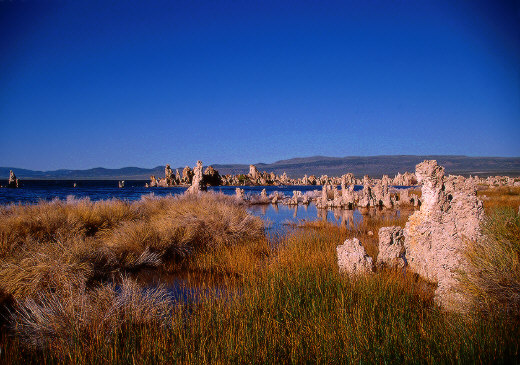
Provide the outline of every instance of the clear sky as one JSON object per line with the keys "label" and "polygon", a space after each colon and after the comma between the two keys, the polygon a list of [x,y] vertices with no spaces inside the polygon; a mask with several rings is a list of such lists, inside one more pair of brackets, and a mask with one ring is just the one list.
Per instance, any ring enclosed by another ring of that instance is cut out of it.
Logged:
{"label": "clear sky", "polygon": [[285,158],[322,155],[335,156],[395,154],[462,154],[474,156],[520,156],[520,3],[516,1],[370,1],[235,1],[80,1],[64,0],[50,1],[0,1],[0,166],[40,169],[141,166],[152,167],[166,163],[176,166],[193,165],[200,158],[205,164],[271,162]]}

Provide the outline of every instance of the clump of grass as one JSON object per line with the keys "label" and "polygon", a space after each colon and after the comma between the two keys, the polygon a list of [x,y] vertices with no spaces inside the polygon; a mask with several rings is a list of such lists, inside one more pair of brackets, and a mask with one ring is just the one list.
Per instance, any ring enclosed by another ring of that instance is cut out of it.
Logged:
{"label": "clump of grass", "polygon": [[93,203],[89,199],[45,202],[30,206],[19,205],[0,208],[0,213],[4,219],[0,221],[0,233],[3,251],[0,257],[0,288],[19,299],[31,296],[43,290],[52,293],[68,292],[115,273],[147,267],[179,268],[203,250],[215,250],[221,246],[230,246],[260,238],[263,234],[263,224],[261,219],[250,215],[235,199],[218,194],[207,193],[197,195],[160,198],[146,198],[138,202],[131,203],[114,200]]}
{"label": "clump of grass", "polygon": [[213,250],[222,245],[229,246],[234,245],[245,240],[254,240],[263,236],[263,224],[260,218],[250,215],[241,204],[234,199],[220,194],[201,194],[177,196],[169,198],[170,204],[163,206],[158,210],[149,207],[150,203],[146,200],[141,209],[153,213],[136,222],[126,222],[110,232],[103,237],[103,242],[113,250],[122,266],[128,268],[141,266],[145,263],[159,266],[161,258],[168,260],[173,260],[185,258],[192,253],[204,250]]}
{"label": "clump of grass", "polygon": [[164,288],[156,288],[144,290],[133,281],[124,277],[118,286],[114,284],[106,284],[92,290],[76,291],[61,295],[45,292],[19,302],[12,316],[18,338],[33,347],[40,349],[51,347],[58,349],[68,349],[81,343],[86,344],[108,340],[128,325],[140,326],[144,325],[165,326],[171,316],[172,304]]}
{"label": "clump of grass", "polygon": [[94,236],[98,233],[113,228],[123,221],[128,221],[140,218],[140,216],[131,203],[113,199],[105,201],[91,202],[88,198],[83,199],[70,199],[63,201],[56,199],[50,202],[43,201],[34,205],[13,205],[0,207],[0,259],[18,250],[36,243],[55,241],[66,241],[80,237]]}
{"label": "clump of grass", "polygon": [[487,215],[482,226],[483,236],[473,242],[469,242],[465,253],[469,264],[461,274],[461,290],[470,300],[470,305],[474,305],[479,312],[491,313],[502,312],[511,317],[520,320],[520,216],[516,211],[510,208],[497,208]]}

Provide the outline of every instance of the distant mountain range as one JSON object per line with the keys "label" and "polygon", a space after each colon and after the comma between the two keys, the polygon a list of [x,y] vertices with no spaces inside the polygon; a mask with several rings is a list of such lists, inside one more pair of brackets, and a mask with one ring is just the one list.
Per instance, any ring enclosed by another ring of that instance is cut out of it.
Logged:
{"label": "distant mountain range", "polygon": [[[490,176],[488,175],[499,175],[520,176],[520,157],[474,157],[450,155],[417,156],[413,155],[384,155],[382,156],[365,156],[333,157],[319,156],[296,158],[269,163],[256,163],[258,170],[272,172],[279,174],[286,172],[289,177],[294,178],[301,177],[306,174],[337,176],[350,172],[357,176],[368,174],[372,177],[379,177],[384,174],[393,175],[407,171],[414,172],[415,165],[426,159],[436,159],[440,165],[445,167],[447,174]],[[164,166],[158,166],[153,168],[126,167],[117,169],[97,168],[82,170],[74,170],[36,171],[11,167],[0,167],[0,179],[7,179],[9,175],[9,170],[13,170],[19,179],[52,179],[75,180],[88,179],[111,180],[148,180],[151,174],[160,177],[164,177]],[[249,170],[249,164],[213,164],[212,166],[222,174],[247,174]],[[181,173],[184,166],[178,168]]]}

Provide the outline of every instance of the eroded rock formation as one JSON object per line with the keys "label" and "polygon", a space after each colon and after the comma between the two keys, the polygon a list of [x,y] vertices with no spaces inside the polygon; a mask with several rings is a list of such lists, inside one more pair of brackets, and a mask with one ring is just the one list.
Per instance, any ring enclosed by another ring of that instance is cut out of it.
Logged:
{"label": "eroded rock formation", "polygon": [[205,170],[203,174],[203,184],[206,186],[217,186],[221,185],[221,177],[217,169],[216,171],[212,166],[208,166]]}
{"label": "eroded rock formation", "polygon": [[192,183],[190,187],[188,188],[187,193],[190,194],[197,193],[201,191],[206,189],[206,187],[203,183],[203,165],[201,161],[199,160],[193,170],[193,174]]}
{"label": "eroded rock formation", "polygon": [[[422,187],[422,201],[421,208],[410,216],[404,228],[396,227],[384,227],[379,230],[379,242],[378,267],[407,267],[424,278],[436,284],[435,299],[438,304],[447,309],[458,310],[465,299],[457,291],[457,272],[465,267],[464,249],[469,241],[478,239],[480,235],[480,223],[484,215],[482,203],[476,196],[476,189],[473,180],[456,177],[445,177],[443,168],[433,160],[422,162],[416,166],[416,176]],[[347,240],[344,245],[338,246],[338,264],[341,271],[356,272],[367,272],[368,260],[364,258],[365,253],[360,247],[359,241]]]}
{"label": "eroded rock formation", "polygon": [[430,160],[417,165],[416,170],[417,179],[422,185],[422,202],[420,210],[410,216],[404,230],[406,256],[410,269],[424,277],[438,284],[436,292],[436,302],[447,308],[454,308],[461,299],[455,291],[457,282],[456,277],[456,271],[465,265],[463,251],[468,241],[477,239],[480,234],[480,223],[484,214],[481,200],[477,199],[475,186],[470,181],[466,182],[461,180],[444,178],[444,168],[438,165],[436,161]]}
{"label": "eroded rock formation", "polygon": [[187,166],[183,169],[182,176],[182,183],[187,184],[191,184],[194,174],[193,170],[188,166]]}
{"label": "eroded rock formation", "polygon": [[342,206],[346,209],[353,209],[355,205],[355,200],[354,187],[356,187],[352,184],[347,186],[343,185],[342,188]]}
{"label": "eroded rock formation", "polygon": [[238,188],[238,186],[235,190],[236,198],[241,200],[245,200],[245,198],[244,189]]}
{"label": "eroded rock formation", "polygon": [[406,266],[406,262],[403,229],[398,226],[393,226],[389,227],[384,227],[379,230],[379,252],[377,258],[377,265],[379,268],[390,267],[395,267],[402,268]]}
{"label": "eroded rock formation", "polygon": [[175,184],[175,176],[169,164],[166,164],[165,169],[165,181],[167,186],[171,186]]}
{"label": "eroded rock formation", "polygon": [[10,170],[10,171],[7,188],[18,188],[20,185],[19,179],[18,179],[12,170]]}
{"label": "eroded rock formation", "polygon": [[373,272],[374,268],[373,259],[367,254],[365,249],[357,238],[345,240],[342,245],[337,246],[337,250],[338,264],[340,272],[344,272],[350,274],[364,274]]}
{"label": "eroded rock formation", "polygon": [[361,197],[358,203],[359,206],[365,208],[375,206],[375,199],[373,194],[372,191],[370,179],[367,174],[366,176],[365,174],[363,181],[363,189],[361,195]]}

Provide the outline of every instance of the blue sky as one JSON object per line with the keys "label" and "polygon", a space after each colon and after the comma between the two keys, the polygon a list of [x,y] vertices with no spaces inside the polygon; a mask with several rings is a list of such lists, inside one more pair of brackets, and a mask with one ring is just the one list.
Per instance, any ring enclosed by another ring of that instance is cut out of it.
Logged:
{"label": "blue sky", "polygon": [[151,167],[166,163],[176,166],[192,165],[200,158],[205,164],[271,162],[285,158],[319,155],[337,156],[395,154],[462,154],[474,156],[520,156],[520,3],[516,1],[301,1],[25,1],[0,1],[0,166],[41,169],[141,166]]}

